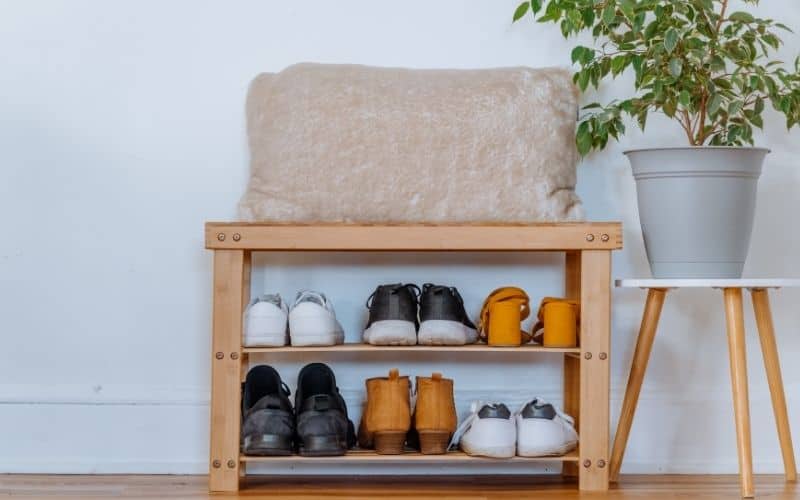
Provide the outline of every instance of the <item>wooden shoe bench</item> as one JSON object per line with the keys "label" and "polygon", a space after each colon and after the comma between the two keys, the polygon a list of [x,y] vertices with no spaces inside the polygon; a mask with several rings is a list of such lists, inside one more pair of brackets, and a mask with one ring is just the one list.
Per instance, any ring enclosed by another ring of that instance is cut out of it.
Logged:
{"label": "wooden shoe bench", "polygon": [[[257,353],[279,355],[289,352],[307,352],[317,358],[339,352],[362,353],[390,351],[404,357],[414,352],[445,351],[455,356],[461,352],[552,353],[563,357],[563,408],[575,418],[580,437],[579,450],[561,457],[507,459],[514,462],[563,462],[563,475],[577,477],[580,491],[604,491],[608,489],[609,453],[609,392],[611,276],[611,252],[622,247],[621,223],[548,223],[517,225],[362,225],[328,224],[291,225],[253,223],[208,223],[205,227],[205,246],[214,252],[211,404],[209,486],[211,492],[233,492],[239,490],[247,463],[320,463],[445,464],[506,462],[501,460],[470,457],[458,452],[436,455],[409,453],[398,455],[380,455],[366,451],[353,451],[342,457],[248,457],[240,454],[240,431],[241,383],[248,369],[248,355]],[[485,345],[381,347],[355,343],[323,347],[246,348],[242,346],[243,312],[250,299],[251,253],[276,251],[358,251],[425,252],[448,251],[501,252],[562,252],[565,256],[565,296],[580,300],[580,346],[575,348],[548,348],[531,345],[515,348],[498,348]]]}

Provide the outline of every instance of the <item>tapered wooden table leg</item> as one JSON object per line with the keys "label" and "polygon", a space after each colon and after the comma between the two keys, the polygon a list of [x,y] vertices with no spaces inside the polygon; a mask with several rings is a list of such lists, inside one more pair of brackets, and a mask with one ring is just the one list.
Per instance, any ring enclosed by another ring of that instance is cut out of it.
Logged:
{"label": "tapered wooden table leg", "polygon": [[650,288],[648,292],[646,303],[630,372],[623,404],[616,431],[610,462],[610,481],[617,481],[639,396],[650,355],[667,289]]}
{"label": "tapered wooden table leg", "polygon": [[737,439],[738,457],[740,471],[741,491],[743,497],[749,498],[754,496],[754,489],[753,480],[748,388],[746,362],[746,353],[742,298],[741,288],[724,288],[724,296],[732,388]]}
{"label": "tapered wooden table leg", "polygon": [[767,289],[752,289],[751,293],[769,387],[785,471],[785,477],[787,481],[797,481],[797,473],[783,384],[768,294]]}

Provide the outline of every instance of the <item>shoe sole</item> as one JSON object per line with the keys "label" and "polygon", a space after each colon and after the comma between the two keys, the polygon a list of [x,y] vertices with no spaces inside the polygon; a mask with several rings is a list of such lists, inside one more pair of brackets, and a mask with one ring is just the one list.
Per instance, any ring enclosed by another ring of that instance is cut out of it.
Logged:
{"label": "shoe sole", "polygon": [[511,458],[515,456],[516,450],[516,445],[506,446],[483,446],[485,447],[477,446],[473,447],[466,443],[461,444],[462,449],[468,456],[479,456],[491,458]]}
{"label": "shoe sole", "polygon": [[373,436],[374,447],[377,454],[384,455],[397,455],[403,453],[407,432],[405,431],[384,431],[378,432],[376,431]]}
{"label": "shoe sole", "polygon": [[298,449],[299,455],[309,457],[338,456],[345,455],[347,450],[347,445],[346,440],[336,435],[326,435],[324,436],[307,436],[302,439],[302,443]]}
{"label": "shoe sole", "polygon": [[363,338],[365,342],[372,345],[393,346],[401,346],[416,345],[417,341],[416,329],[413,322],[402,320],[382,320],[375,322],[368,328],[364,331]]}
{"label": "shoe sole", "polygon": [[560,446],[543,448],[519,448],[517,454],[518,456],[525,457],[535,457],[558,456],[563,455],[577,448],[577,441],[571,441]]}
{"label": "shoe sole", "polygon": [[290,344],[295,347],[312,346],[329,346],[343,344],[344,338],[343,334],[339,332],[328,332],[300,333],[292,332],[290,335]]}
{"label": "shoe sole", "polygon": [[450,441],[451,433],[447,431],[425,431],[422,430],[418,431],[419,436],[420,448],[421,453],[425,455],[435,455],[447,453],[448,446]]}
{"label": "shoe sole", "polygon": [[290,437],[279,435],[263,434],[254,436],[246,436],[243,441],[242,450],[245,455],[254,456],[288,456],[293,454],[292,442]]}
{"label": "shoe sole", "polygon": [[244,335],[243,345],[246,347],[279,347],[287,345],[287,336],[285,332],[274,333],[259,335]]}
{"label": "shoe sole", "polygon": [[476,342],[478,336],[476,330],[470,328],[460,322],[448,320],[426,320],[421,323],[418,336],[418,343],[421,345],[463,345]]}

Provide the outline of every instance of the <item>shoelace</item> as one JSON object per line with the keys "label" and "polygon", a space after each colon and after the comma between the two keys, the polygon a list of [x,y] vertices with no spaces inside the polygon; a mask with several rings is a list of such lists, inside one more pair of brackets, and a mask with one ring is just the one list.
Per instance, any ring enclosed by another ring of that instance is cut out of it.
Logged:
{"label": "shoelace", "polygon": [[320,304],[323,307],[327,309],[328,307],[328,301],[326,297],[323,293],[311,290],[302,290],[297,293],[295,300],[295,305],[307,300]]}
{"label": "shoelace", "polygon": [[456,287],[439,285],[435,285],[431,283],[425,283],[423,286],[423,292],[427,292],[430,290],[437,294],[448,291],[457,299],[462,306],[464,305],[463,299]]}
{"label": "shoelace", "polygon": [[[416,304],[418,304],[421,291],[417,285],[410,283],[407,284],[402,284],[392,285],[391,290],[392,294],[395,294],[402,289],[407,289],[412,295]],[[365,305],[367,309],[371,309],[371,305],[378,290],[377,288],[368,298]]]}

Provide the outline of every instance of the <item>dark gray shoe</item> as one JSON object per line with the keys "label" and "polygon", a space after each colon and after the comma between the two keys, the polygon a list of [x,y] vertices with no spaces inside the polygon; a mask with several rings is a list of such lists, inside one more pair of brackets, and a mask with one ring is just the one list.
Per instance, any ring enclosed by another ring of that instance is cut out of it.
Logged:
{"label": "dark gray shoe", "polygon": [[369,318],[363,336],[364,342],[374,345],[415,345],[417,341],[418,315],[418,297],[420,290],[415,284],[396,284],[379,285],[366,302],[369,313]]}
{"label": "dark gray shoe", "polygon": [[345,401],[339,393],[334,374],[328,366],[322,363],[312,363],[305,366],[298,376],[295,406],[296,411],[297,445],[299,454],[305,456],[336,456],[345,454],[346,450],[353,447],[356,439],[353,423],[349,420]]}
{"label": "dark gray shoe", "polygon": [[466,313],[462,297],[455,287],[425,283],[420,296],[420,323],[418,337],[418,343],[424,345],[461,345],[475,343],[478,339],[477,329]]}
{"label": "dark gray shoe", "polygon": [[276,456],[291,455],[293,451],[293,441],[295,433],[295,421],[288,387],[284,384],[276,370],[272,366],[261,365],[250,369],[243,385],[242,404],[242,436],[241,447],[244,454],[249,455]]}

